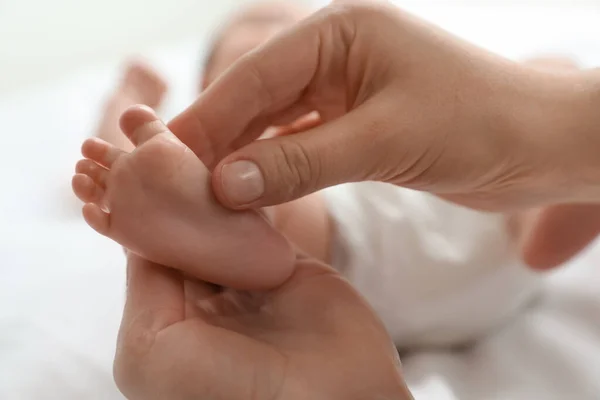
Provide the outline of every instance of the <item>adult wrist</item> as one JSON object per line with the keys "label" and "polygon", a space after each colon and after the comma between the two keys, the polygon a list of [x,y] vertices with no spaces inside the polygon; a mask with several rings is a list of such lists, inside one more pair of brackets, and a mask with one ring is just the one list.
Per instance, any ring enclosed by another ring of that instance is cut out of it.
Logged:
{"label": "adult wrist", "polygon": [[579,122],[579,140],[583,142],[581,147],[585,150],[587,171],[586,169],[583,174],[583,182],[589,197],[600,202],[600,67],[592,70],[582,71],[581,76],[582,82],[580,87],[575,88],[576,95],[580,104],[575,122]]}
{"label": "adult wrist", "polygon": [[519,109],[513,111],[518,117],[518,134],[521,135],[524,153],[531,168],[533,177],[531,181],[532,193],[539,196],[539,203],[591,202],[600,202],[600,70],[593,71],[557,72],[526,71],[528,91],[517,102]]}
{"label": "adult wrist", "polygon": [[600,70],[589,70],[572,74],[565,78],[563,94],[563,112],[549,110],[551,129],[553,125],[557,130],[553,134],[557,136],[555,152],[561,155],[563,162],[559,164],[564,170],[564,176],[566,180],[564,187],[569,201],[582,202],[600,202]]}

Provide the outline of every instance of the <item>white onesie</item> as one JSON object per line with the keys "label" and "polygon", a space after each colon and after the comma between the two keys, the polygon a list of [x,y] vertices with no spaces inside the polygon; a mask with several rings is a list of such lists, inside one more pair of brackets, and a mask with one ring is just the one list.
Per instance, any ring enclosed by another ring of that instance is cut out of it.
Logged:
{"label": "white onesie", "polygon": [[462,344],[474,339],[499,326],[516,313],[535,295],[541,278],[527,269],[519,259],[507,230],[506,218],[501,214],[477,212],[450,203],[428,194],[379,183],[367,182],[337,186],[323,191],[335,228],[334,237],[333,263],[367,299],[383,320],[397,345],[403,347]]}

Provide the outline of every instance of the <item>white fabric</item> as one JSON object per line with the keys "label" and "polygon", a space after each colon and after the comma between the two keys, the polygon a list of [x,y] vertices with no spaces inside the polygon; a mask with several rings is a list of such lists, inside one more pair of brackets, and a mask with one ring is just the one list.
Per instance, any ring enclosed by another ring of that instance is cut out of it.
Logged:
{"label": "white fabric", "polygon": [[[69,182],[81,139],[88,135],[98,117],[102,95],[108,91],[117,75],[115,66],[105,66],[37,89],[0,98],[0,120],[2,124],[0,154],[0,240],[0,399],[120,400],[111,378],[111,362],[123,298],[124,283],[123,258],[118,246],[92,233],[78,216],[77,203],[69,193]],[[541,300],[476,345],[463,350],[420,352],[403,356],[407,378],[418,399],[462,400],[497,399],[501,400],[562,399],[592,400],[600,397],[600,294],[600,276],[597,265],[599,247],[595,248],[545,283]],[[422,1],[421,12],[450,29],[504,54],[515,57],[543,50],[565,51],[576,54],[589,65],[600,65],[598,13],[593,11],[578,12],[547,7],[543,11],[519,8],[489,9],[480,5],[474,8],[427,7]],[[165,115],[171,116],[190,100],[194,89],[199,48],[194,41],[173,49],[158,52],[154,58],[172,83],[174,93]]]}
{"label": "white fabric", "polygon": [[474,345],[463,349],[440,351],[422,351],[403,357],[406,377],[417,400],[476,400],[480,399],[513,400],[539,399],[556,400],[572,399],[583,400],[595,400],[600,398],[600,383],[597,378],[600,373],[600,298],[598,289],[600,285],[600,274],[597,261],[600,257],[600,248],[597,244],[568,267],[548,278],[541,300],[500,330]]}
{"label": "white fabric", "polygon": [[[111,371],[117,332],[124,300],[125,259],[119,246],[91,231],[80,216],[80,204],[71,193],[70,182],[83,140],[91,134],[101,111],[104,97],[117,81],[117,65],[106,65],[35,90],[29,90],[0,99],[0,119],[4,128],[0,134],[4,145],[0,147],[0,180],[2,187],[0,198],[0,393],[0,399],[14,400],[73,400],[78,399],[109,400],[122,398],[113,382]],[[157,51],[158,56],[150,54],[149,58],[171,82],[171,98],[163,113],[168,118],[192,101],[199,73],[197,58],[202,46],[193,41],[174,48]]]}
{"label": "white fabric", "polygon": [[338,268],[368,300],[383,320],[397,345],[402,348],[418,346],[457,345],[479,338],[506,322],[526,305],[537,291],[541,278],[530,271],[519,261],[515,247],[508,232],[507,220],[503,215],[478,212],[454,205],[427,194],[376,182],[339,185],[323,192],[335,226],[334,243],[334,267]]}

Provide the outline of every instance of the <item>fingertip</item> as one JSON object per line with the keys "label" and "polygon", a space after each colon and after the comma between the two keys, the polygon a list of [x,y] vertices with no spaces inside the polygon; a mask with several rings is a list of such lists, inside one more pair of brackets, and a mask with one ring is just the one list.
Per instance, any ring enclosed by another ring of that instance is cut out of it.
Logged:
{"label": "fingertip", "polygon": [[248,145],[221,161],[213,172],[213,190],[218,199],[225,207],[236,210],[249,209],[282,204],[307,195],[321,188],[318,184],[319,173],[318,162],[312,162],[316,157],[295,137],[278,137],[271,139],[257,141]]}
{"label": "fingertip", "polygon": [[238,210],[260,207],[260,202],[265,191],[265,182],[263,174],[259,166],[252,161],[243,159],[227,161],[218,165],[213,174],[213,190],[218,200],[226,207],[231,209]]}
{"label": "fingertip", "polygon": [[82,212],[86,223],[96,231],[102,235],[107,235],[109,231],[110,225],[110,215],[102,210],[97,204],[89,203],[84,205]]}

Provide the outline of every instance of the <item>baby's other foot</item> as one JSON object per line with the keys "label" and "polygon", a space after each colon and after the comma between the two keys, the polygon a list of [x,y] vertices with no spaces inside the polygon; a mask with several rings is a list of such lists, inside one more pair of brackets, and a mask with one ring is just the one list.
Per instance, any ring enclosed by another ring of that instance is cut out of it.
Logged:
{"label": "baby's other foot", "polygon": [[144,104],[156,109],[162,102],[167,91],[167,84],[163,78],[149,65],[140,61],[132,61],[126,67],[125,72],[119,88],[126,96],[136,104]]}
{"label": "baby's other foot", "polygon": [[130,107],[137,104],[144,104],[156,109],[162,102],[167,90],[167,85],[163,78],[147,64],[140,62],[130,62],[126,67],[123,77],[120,83],[108,98],[96,132],[97,137],[122,149],[130,150],[134,147],[123,133],[119,127],[119,119],[124,112]]}
{"label": "baby's other foot", "polygon": [[236,212],[225,209],[213,197],[210,185],[210,173],[201,161],[169,131],[150,109],[139,106],[128,110],[121,119],[121,128],[137,147],[132,153],[127,153],[97,138],[88,139],[81,148],[85,159],[79,162],[73,181],[73,191],[84,203],[83,214],[89,225],[97,231],[143,257],[155,262],[173,267],[206,281],[238,289],[254,289],[271,288],[284,282],[292,272],[294,256],[289,244],[259,213],[252,211]]}

